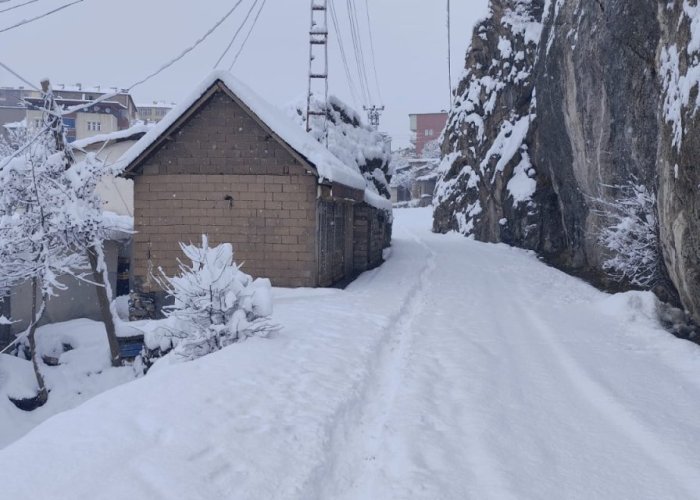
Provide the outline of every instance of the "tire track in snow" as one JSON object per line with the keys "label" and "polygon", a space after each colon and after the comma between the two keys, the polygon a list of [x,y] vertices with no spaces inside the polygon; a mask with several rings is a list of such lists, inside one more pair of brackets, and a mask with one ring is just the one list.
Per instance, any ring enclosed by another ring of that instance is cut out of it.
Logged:
{"label": "tire track in snow", "polygon": [[390,318],[376,357],[355,394],[340,411],[329,432],[329,443],[322,461],[307,482],[305,490],[300,499],[316,498],[320,500],[371,498],[372,476],[376,457],[382,445],[383,438],[402,379],[402,373],[407,367],[414,335],[412,324],[424,306],[426,289],[437,264],[437,254],[411,230],[410,236],[414,244],[425,251],[427,260],[420,273],[416,285],[398,311]]}

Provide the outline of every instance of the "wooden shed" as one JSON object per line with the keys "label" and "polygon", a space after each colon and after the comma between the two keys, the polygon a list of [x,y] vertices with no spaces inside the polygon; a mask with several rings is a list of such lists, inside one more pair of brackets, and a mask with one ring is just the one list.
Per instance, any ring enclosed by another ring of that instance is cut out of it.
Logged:
{"label": "wooden shed", "polygon": [[254,276],[270,278],[276,287],[323,287],[350,280],[362,272],[382,264],[382,250],[391,242],[391,202],[366,189],[366,180],[356,168],[344,164],[296,124],[228,73],[214,71],[187,100],[173,110],[122,157],[126,176],[133,179],[135,230],[131,265],[134,317],[147,317],[157,312],[162,295],[151,276],[160,268],[170,275],[177,273],[177,259],[182,256],[178,242],[197,242],[206,233],[212,243],[231,242],[244,271]]}

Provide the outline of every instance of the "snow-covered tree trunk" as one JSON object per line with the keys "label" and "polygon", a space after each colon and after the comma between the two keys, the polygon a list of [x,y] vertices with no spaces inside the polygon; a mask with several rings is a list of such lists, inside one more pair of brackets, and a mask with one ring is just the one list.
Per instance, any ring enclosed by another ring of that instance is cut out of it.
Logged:
{"label": "snow-covered tree trunk", "polygon": [[36,331],[39,323],[42,319],[45,311],[45,305],[48,298],[46,293],[42,293],[41,297],[38,301],[37,295],[39,289],[38,280],[35,276],[32,280],[32,319],[28,329],[27,337],[30,349],[32,364],[38,387],[38,392],[34,402],[35,406],[39,407],[44,405],[48,399],[48,390],[45,384],[45,381],[39,366],[38,353],[36,345]]}
{"label": "snow-covered tree trunk", "polygon": [[113,313],[111,305],[112,301],[111,290],[103,251],[100,246],[92,245],[87,251],[93,277],[101,315],[105,328],[108,340],[110,351],[111,364],[115,367],[121,366],[121,361],[120,352]]}

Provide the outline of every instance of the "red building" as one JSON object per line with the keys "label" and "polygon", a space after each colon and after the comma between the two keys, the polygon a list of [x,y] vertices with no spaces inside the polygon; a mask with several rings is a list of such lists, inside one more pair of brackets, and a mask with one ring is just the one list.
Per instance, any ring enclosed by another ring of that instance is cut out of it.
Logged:
{"label": "red building", "polygon": [[410,119],[410,127],[411,131],[414,135],[415,140],[416,154],[421,157],[426,144],[439,138],[447,123],[448,113],[444,111],[437,113],[433,113],[413,114],[409,115]]}

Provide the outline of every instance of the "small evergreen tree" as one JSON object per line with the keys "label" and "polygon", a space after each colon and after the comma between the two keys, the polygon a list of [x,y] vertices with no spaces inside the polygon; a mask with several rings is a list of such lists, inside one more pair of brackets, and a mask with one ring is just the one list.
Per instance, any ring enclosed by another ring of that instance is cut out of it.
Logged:
{"label": "small evergreen tree", "polygon": [[207,236],[202,236],[202,246],[180,244],[182,251],[191,263],[185,264],[179,260],[179,276],[169,277],[161,270],[155,280],[175,301],[174,305],[165,308],[165,314],[173,320],[174,326],[168,330],[175,353],[188,359],[195,359],[252,336],[267,336],[280,328],[269,319],[272,312],[271,285],[268,279],[255,279],[242,272],[234,260],[233,246],[227,243],[211,248]]}

